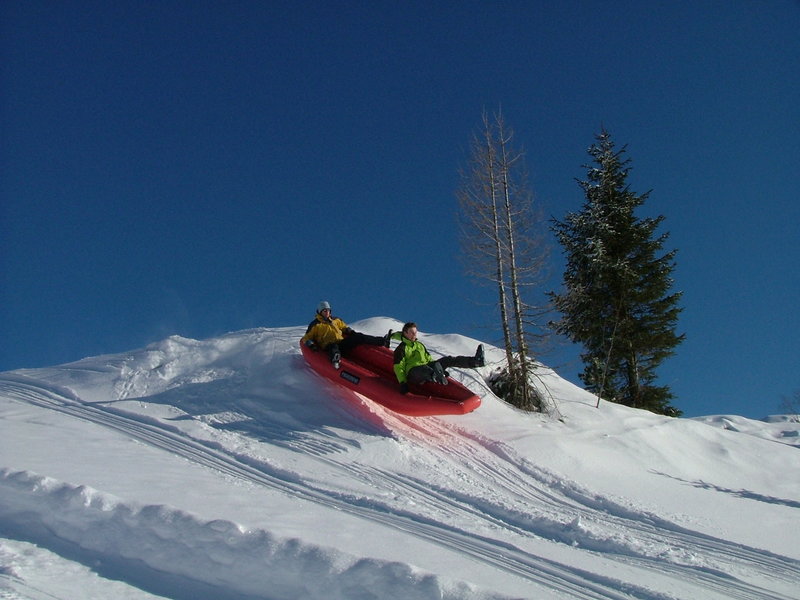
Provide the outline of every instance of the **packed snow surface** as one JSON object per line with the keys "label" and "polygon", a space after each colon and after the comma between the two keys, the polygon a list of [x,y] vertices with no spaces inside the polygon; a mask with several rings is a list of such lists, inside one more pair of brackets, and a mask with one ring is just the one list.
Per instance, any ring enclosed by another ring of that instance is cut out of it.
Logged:
{"label": "packed snow surface", "polygon": [[[446,417],[405,418],[324,380],[308,368],[298,350],[303,327],[246,330],[203,341],[172,337],[138,351],[90,358],[58,367],[0,372],[0,598],[7,600],[82,599],[268,600],[471,599],[755,600],[800,598],[800,426],[792,416],[755,421],[731,415],[677,420],[597,401],[594,397],[543,369],[540,383],[551,401],[551,415],[522,413],[493,396],[483,381],[501,363],[503,352],[488,346],[486,368],[450,372],[482,397],[482,406],[470,415]],[[423,334],[421,338],[435,355],[472,354],[478,341],[463,336]],[[352,324],[356,329],[375,335],[400,327],[395,319],[377,317]]]}

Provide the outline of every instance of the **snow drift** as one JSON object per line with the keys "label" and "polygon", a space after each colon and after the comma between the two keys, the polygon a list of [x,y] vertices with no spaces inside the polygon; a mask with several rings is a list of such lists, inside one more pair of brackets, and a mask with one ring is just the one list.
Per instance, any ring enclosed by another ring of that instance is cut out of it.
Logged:
{"label": "snow drift", "polygon": [[[428,598],[798,599],[800,556],[797,534],[800,499],[798,422],[785,416],[757,422],[732,415],[675,420],[606,403],[595,409],[594,398],[548,371],[542,377],[564,420],[520,412],[493,397],[482,380],[494,368],[450,372],[482,397],[482,407],[465,416],[415,418],[400,416],[319,378],[305,364],[297,346],[303,327],[245,330],[201,342],[175,336],[135,352],[90,358],[63,366],[0,373],[0,598],[122,598],[309,599]],[[437,354],[470,354],[478,341],[453,334],[422,336],[427,346]],[[375,335],[401,324],[393,319],[373,318],[353,325]],[[500,361],[503,352],[489,347],[487,361]]]}

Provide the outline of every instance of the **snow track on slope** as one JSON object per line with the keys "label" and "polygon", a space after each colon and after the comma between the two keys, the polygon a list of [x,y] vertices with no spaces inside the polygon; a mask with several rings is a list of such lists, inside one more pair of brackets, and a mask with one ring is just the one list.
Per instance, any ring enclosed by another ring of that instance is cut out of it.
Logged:
{"label": "snow track on slope", "polygon": [[[506,447],[440,419],[408,419],[378,409],[385,426],[405,444],[415,444],[445,461],[461,476],[472,478],[487,491],[484,496],[462,494],[453,486],[431,486],[430,479],[390,472],[355,462],[342,451],[343,440],[330,441],[317,433],[297,436],[290,443],[306,450],[307,455],[383,491],[391,490],[430,511],[443,512],[445,518],[435,519],[385,500],[306,481],[299,473],[281,469],[226,447],[225,440],[198,440],[174,424],[137,415],[106,405],[83,402],[73,393],[55,386],[47,388],[19,377],[0,379],[0,387],[7,396],[118,431],[139,441],[237,479],[282,492],[387,526],[457,552],[571,598],[664,600],[675,597],[624,583],[624,579],[569,565],[568,553],[554,551],[553,556],[567,556],[567,561],[535,553],[532,542],[549,540],[555,549],[576,547],[598,553],[598,564],[611,556],[621,569],[652,569],[655,561],[659,571],[671,573],[684,589],[702,589],[708,598],[783,599],[789,596],[739,581],[734,574],[740,570],[755,571],[765,582],[776,577],[788,582],[800,580],[800,565],[797,561],[692,532],[653,515],[623,506],[541,470]],[[210,534],[215,543],[226,544],[227,537],[245,535],[231,523]],[[478,520],[487,531],[501,530],[502,535],[488,535],[474,528],[466,531],[459,523]],[[22,486],[20,474],[7,474],[5,482],[14,479]],[[237,575],[232,571],[228,585],[236,585]],[[377,562],[372,567],[376,572],[385,567]],[[331,587],[321,588],[330,598]],[[199,571],[184,576],[199,577]]]}
{"label": "snow track on slope", "polygon": [[[422,430],[416,421],[410,431],[416,431],[421,440],[436,439],[444,451],[486,476],[488,482],[503,489],[500,498],[516,497],[520,499],[519,508],[508,510],[505,506],[488,503],[483,499],[457,494],[457,505],[471,505],[479,512],[497,521],[498,525],[526,537],[538,537],[599,553],[620,563],[642,568],[652,572],[669,572],[678,580],[693,581],[706,593],[713,590],[723,598],[759,599],[776,598],[793,598],[770,589],[776,579],[785,583],[784,588],[790,591],[800,579],[800,561],[756,548],[732,542],[686,528],[638,507],[625,506],[607,497],[593,493],[573,481],[560,479],[519,456],[512,448],[457,425],[430,419]],[[740,581],[735,575],[746,572],[763,582],[763,588]],[[454,492],[442,490],[438,495],[443,499]],[[412,485],[426,485],[421,480]]]}
{"label": "snow track on slope", "polygon": [[[621,583],[569,568],[528,554],[510,545],[498,545],[495,540],[477,537],[467,532],[442,528],[438,523],[419,519],[417,515],[395,513],[373,502],[364,502],[304,485],[295,474],[277,472],[266,464],[254,464],[250,457],[235,456],[207,443],[187,438],[177,429],[157,423],[148,423],[110,408],[81,403],[71,393],[53,388],[45,389],[18,381],[14,385],[7,381],[0,381],[0,388],[8,396],[119,431],[138,440],[230,476],[342,510],[356,516],[374,521],[448,547],[519,576],[537,581],[542,585],[568,594],[573,598],[624,600],[633,597],[645,600],[657,600],[663,597],[646,591],[632,596],[617,591]],[[17,485],[32,491],[42,486],[40,482],[20,474],[5,474],[4,483],[17,481]],[[79,496],[86,491],[77,486],[73,492]],[[145,556],[126,556],[146,560]],[[41,515],[43,523],[47,521],[46,515]],[[234,586],[235,578],[227,583]]]}

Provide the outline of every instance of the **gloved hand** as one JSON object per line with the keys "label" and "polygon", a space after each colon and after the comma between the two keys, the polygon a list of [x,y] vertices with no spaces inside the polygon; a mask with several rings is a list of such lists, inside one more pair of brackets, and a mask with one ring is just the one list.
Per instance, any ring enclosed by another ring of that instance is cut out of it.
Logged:
{"label": "gloved hand", "polygon": [[409,387],[407,383],[408,382],[404,382],[400,384],[400,393],[406,395],[409,391]]}
{"label": "gloved hand", "polygon": [[309,339],[305,341],[305,345],[309,348],[313,350],[316,350],[316,346],[313,340]]}

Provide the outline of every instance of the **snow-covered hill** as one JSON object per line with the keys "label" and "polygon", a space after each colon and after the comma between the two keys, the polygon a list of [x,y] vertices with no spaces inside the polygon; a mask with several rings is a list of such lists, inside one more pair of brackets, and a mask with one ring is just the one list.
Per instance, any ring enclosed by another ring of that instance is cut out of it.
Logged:
{"label": "snow-covered hill", "polygon": [[[482,407],[466,416],[411,418],[394,414],[315,375],[303,362],[297,343],[303,327],[249,330],[203,341],[174,337],[127,354],[96,357],[57,367],[0,373],[0,598],[7,599],[306,599],[639,599],[800,599],[800,425],[787,418],[756,421],[730,416],[691,420],[667,418],[606,403],[596,410],[594,398],[551,373],[544,378],[564,420],[522,413],[494,398],[481,380],[492,368],[451,372],[483,397]],[[432,352],[440,354],[473,354],[476,341],[459,335],[422,335]],[[394,319],[374,318],[353,324],[356,329],[377,335],[400,325]],[[490,347],[487,359],[500,360],[503,353]]]}

